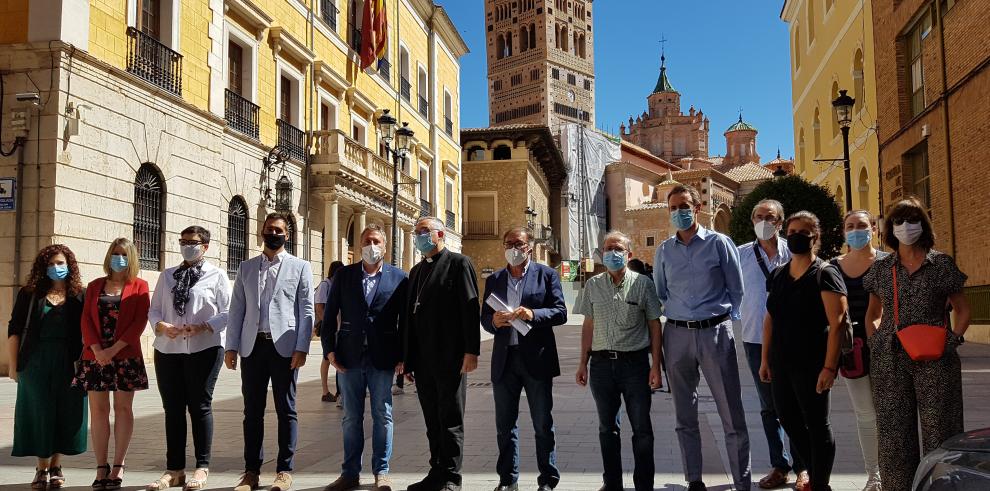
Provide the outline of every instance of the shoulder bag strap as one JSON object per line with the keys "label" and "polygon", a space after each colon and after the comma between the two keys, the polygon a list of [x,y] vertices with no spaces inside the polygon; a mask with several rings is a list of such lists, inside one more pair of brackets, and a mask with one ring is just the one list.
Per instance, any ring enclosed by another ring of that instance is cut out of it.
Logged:
{"label": "shoulder bag strap", "polygon": [[18,350],[20,351],[23,347],[27,337],[32,320],[34,308],[37,300],[32,293],[30,297],[28,313],[25,321],[25,325],[20,338]]}
{"label": "shoulder bag strap", "polygon": [[899,300],[898,302],[899,292],[897,282],[896,259],[892,268],[893,297],[894,311],[894,330],[898,329],[899,323]]}
{"label": "shoulder bag strap", "polygon": [[765,278],[769,279],[770,275],[770,272],[764,260],[760,251],[761,246],[758,241],[754,243],[753,251],[756,257],[757,262],[761,269],[765,277]]}

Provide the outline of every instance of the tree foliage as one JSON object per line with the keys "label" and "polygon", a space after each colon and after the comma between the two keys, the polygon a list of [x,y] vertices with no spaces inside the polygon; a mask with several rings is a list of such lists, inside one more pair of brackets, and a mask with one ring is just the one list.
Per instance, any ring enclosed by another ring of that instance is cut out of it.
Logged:
{"label": "tree foliage", "polygon": [[786,216],[804,210],[815,214],[821,222],[822,240],[819,255],[823,258],[827,259],[838,255],[844,242],[841,230],[841,212],[833,194],[826,188],[809,182],[799,176],[789,176],[766,181],[758,186],[734,207],[730,227],[730,236],[739,245],[756,240],[751,217],[752,210],[759,201],[765,199],[774,199],[782,203]]}

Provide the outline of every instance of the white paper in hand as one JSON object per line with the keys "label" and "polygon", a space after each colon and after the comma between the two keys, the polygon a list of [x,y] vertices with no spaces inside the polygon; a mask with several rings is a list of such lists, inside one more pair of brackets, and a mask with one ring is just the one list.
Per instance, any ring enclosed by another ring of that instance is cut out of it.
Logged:
{"label": "white paper in hand", "polygon": [[[487,297],[486,303],[497,312],[511,312],[514,310],[506,304],[507,303],[494,294],[492,294]],[[510,323],[517,331],[520,335],[525,336],[532,328],[528,323],[520,319],[515,319]]]}

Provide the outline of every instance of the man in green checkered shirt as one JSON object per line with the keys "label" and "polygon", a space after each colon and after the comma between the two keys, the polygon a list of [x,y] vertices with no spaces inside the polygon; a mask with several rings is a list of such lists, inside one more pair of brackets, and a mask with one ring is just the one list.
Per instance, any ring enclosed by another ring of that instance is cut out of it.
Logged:
{"label": "man in green checkered shirt", "polygon": [[634,484],[637,491],[652,490],[654,482],[653,433],[650,417],[651,390],[661,387],[660,351],[661,345],[660,303],[653,283],[648,277],[629,270],[626,265],[631,255],[631,240],[626,234],[613,231],[605,236],[603,261],[608,271],[595,276],[587,281],[575,308],[576,312],[585,316],[582,332],[581,359],[576,375],[577,384],[584,386],[590,383],[599,418],[599,437],[604,470],[602,491],[619,491],[623,489],[618,413],[624,399],[633,431],[632,442],[634,457]]}

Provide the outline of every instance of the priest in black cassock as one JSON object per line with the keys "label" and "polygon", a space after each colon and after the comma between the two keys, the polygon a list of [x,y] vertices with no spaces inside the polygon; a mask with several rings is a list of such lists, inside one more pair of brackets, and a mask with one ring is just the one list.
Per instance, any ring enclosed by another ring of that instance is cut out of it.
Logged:
{"label": "priest in black cassock", "polygon": [[415,382],[427,429],[430,451],[430,471],[423,480],[408,487],[407,491],[457,491],[461,489],[462,478],[460,473],[463,455],[466,375],[477,368],[480,348],[480,305],[475,271],[470,259],[444,248],[444,224],[435,217],[423,217],[416,223],[415,234],[416,247],[425,258],[411,270],[406,315],[403,316],[404,368],[407,378]]}

